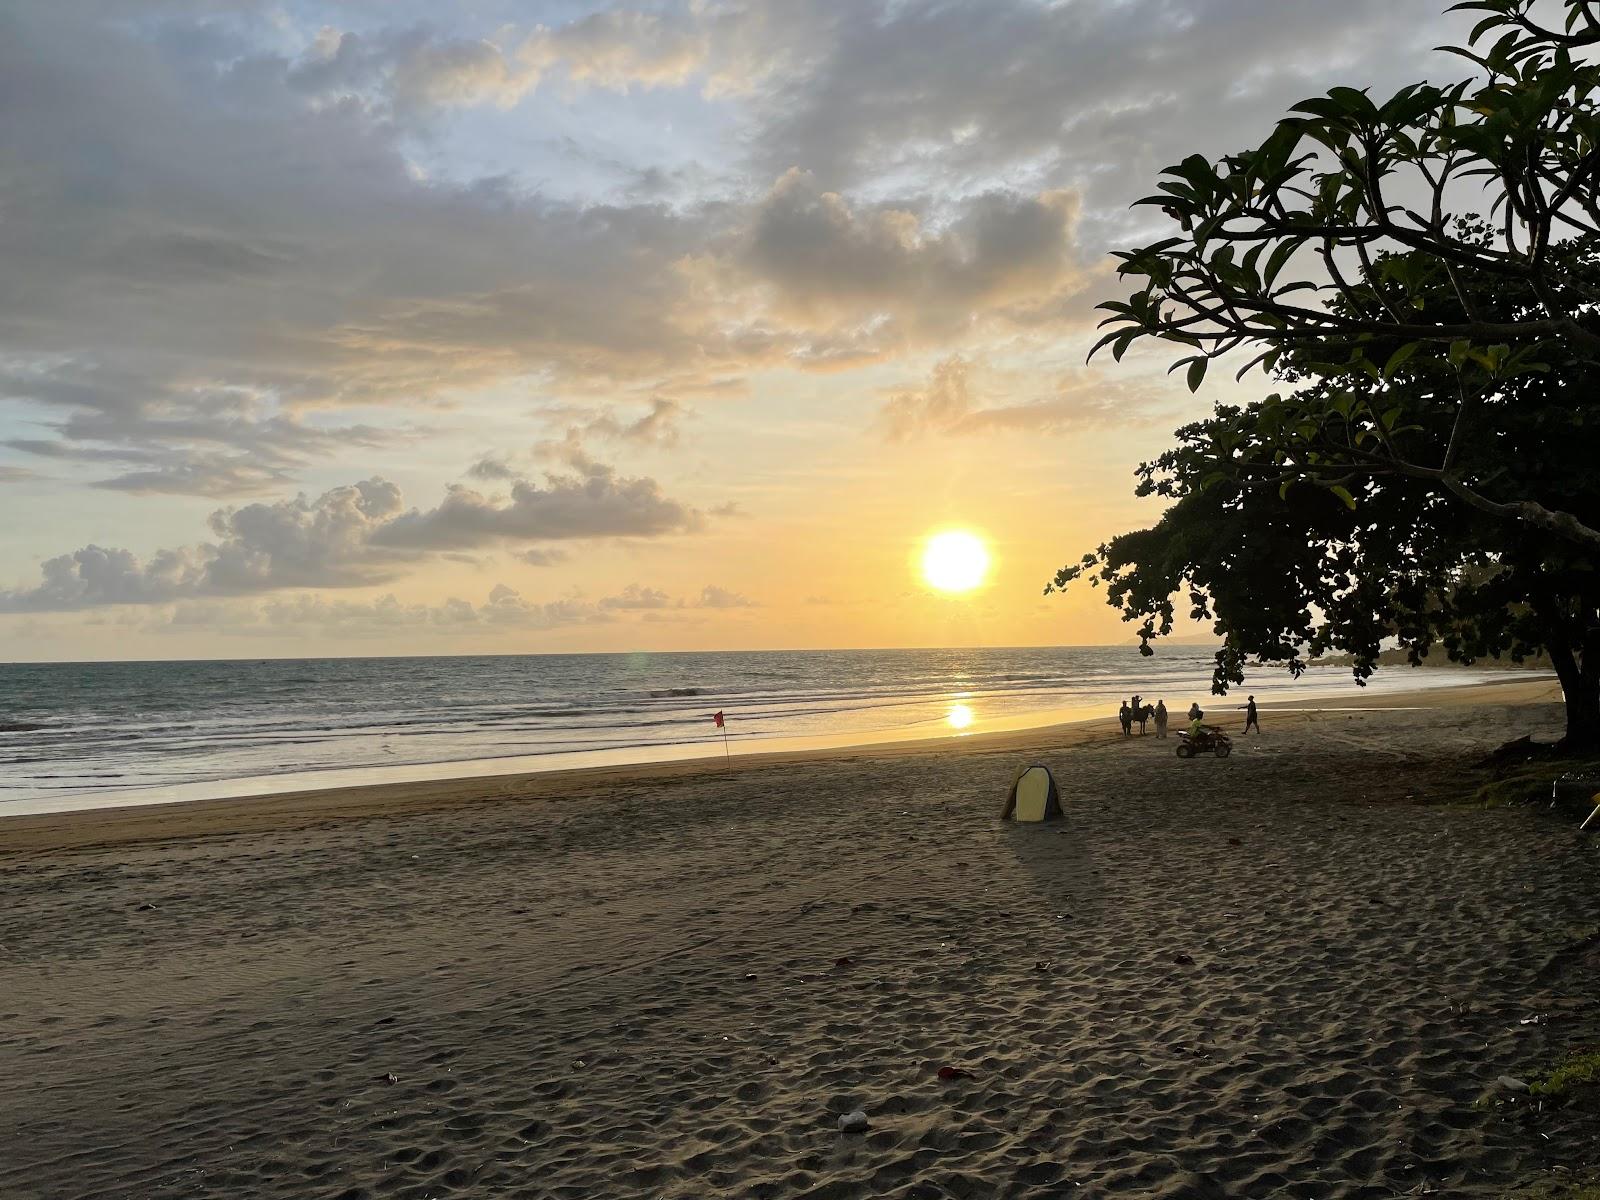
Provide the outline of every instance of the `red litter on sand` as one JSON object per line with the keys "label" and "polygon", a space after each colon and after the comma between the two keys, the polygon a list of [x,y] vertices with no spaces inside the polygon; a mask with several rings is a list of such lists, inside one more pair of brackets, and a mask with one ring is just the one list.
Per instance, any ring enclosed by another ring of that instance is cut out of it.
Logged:
{"label": "red litter on sand", "polygon": [[952,1066],[945,1066],[938,1069],[937,1076],[940,1080],[947,1081],[973,1077],[971,1072]]}

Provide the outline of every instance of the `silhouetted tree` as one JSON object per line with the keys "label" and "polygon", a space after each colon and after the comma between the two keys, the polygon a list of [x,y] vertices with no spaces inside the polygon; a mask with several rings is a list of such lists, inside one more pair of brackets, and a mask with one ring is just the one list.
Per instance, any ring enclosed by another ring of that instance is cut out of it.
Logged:
{"label": "silhouetted tree", "polygon": [[1127,301],[1109,303],[1103,346],[1118,356],[1147,338],[1179,346],[1192,390],[1215,358],[1236,351],[1291,388],[1179,430],[1177,448],[1141,468],[1139,490],[1175,501],[1155,528],[1125,535],[1057,574],[1050,591],[1088,572],[1141,628],[1142,649],[1171,628],[1174,596],[1188,592],[1193,616],[1213,620],[1223,639],[1214,684],[1222,692],[1251,660],[1302,669],[1309,653],[1349,651],[1359,679],[1369,675],[1384,637],[1395,637],[1417,658],[1437,644],[1457,660],[1548,650],[1566,693],[1569,748],[1600,748],[1600,441],[1593,387],[1600,379],[1600,69],[1580,56],[1600,39],[1600,5],[1573,0],[1559,29],[1534,23],[1529,0],[1483,0],[1454,7],[1487,13],[1460,54],[1478,66],[1477,76],[1452,87],[1410,86],[1382,105],[1347,87],[1297,106],[1259,149],[1211,163],[1196,155],[1167,172],[1155,203],[1177,222],[1179,233],[1122,255],[1122,275],[1142,281]]}

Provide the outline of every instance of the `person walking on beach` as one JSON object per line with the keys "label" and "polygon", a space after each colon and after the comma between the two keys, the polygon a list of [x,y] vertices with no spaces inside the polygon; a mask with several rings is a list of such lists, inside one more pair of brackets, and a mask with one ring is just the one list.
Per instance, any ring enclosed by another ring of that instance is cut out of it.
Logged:
{"label": "person walking on beach", "polygon": [[1250,729],[1254,727],[1258,737],[1261,732],[1259,724],[1257,704],[1252,694],[1247,699],[1245,734],[1249,733]]}
{"label": "person walking on beach", "polygon": [[1119,712],[1119,719],[1124,736],[1129,736],[1131,732],[1132,716],[1130,706],[1125,699],[1121,705]]}
{"label": "person walking on beach", "polygon": [[1158,701],[1153,711],[1156,733],[1156,737],[1164,740],[1167,736],[1168,713],[1163,700]]}

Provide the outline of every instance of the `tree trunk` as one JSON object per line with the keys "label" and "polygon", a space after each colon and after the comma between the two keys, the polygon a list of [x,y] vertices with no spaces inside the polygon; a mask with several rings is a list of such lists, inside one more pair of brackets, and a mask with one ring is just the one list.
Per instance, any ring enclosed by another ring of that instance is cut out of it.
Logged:
{"label": "tree trunk", "polygon": [[[1563,690],[1566,718],[1566,734],[1557,746],[1566,754],[1586,754],[1600,752],[1600,646],[1594,647],[1595,653],[1584,652],[1584,663],[1579,663],[1564,640],[1552,637],[1548,651]],[[1595,641],[1593,635],[1585,641]]]}
{"label": "tree trunk", "polygon": [[1566,733],[1558,745],[1562,753],[1586,755],[1600,753],[1600,697],[1593,688],[1589,687],[1576,694],[1565,692],[1566,718]]}

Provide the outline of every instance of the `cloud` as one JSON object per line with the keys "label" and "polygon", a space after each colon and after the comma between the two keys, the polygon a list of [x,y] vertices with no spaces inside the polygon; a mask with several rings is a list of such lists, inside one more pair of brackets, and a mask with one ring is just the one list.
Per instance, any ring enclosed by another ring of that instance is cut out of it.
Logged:
{"label": "cloud", "polygon": [[955,333],[990,309],[1025,303],[1035,307],[1045,298],[1080,289],[1086,280],[1077,258],[1075,232],[1079,200],[1065,189],[1024,195],[1008,191],[987,192],[962,203],[951,220],[937,227],[916,211],[891,205],[862,206],[821,187],[813,174],[794,167],[781,176],[756,211],[737,261],[766,287],[775,312],[826,327],[889,318],[911,336],[926,338]]}
{"label": "cloud", "polygon": [[667,593],[658,589],[643,587],[636,582],[624,588],[620,594],[602,599],[599,603],[601,607],[607,609],[632,610],[657,610],[673,607],[675,603]]}
{"label": "cloud", "polygon": [[890,441],[903,440],[932,428],[947,430],[970,416],[974,406],[969,383],[970,365],[960,357],[951,357],[936,364],[926,385],[922,388],[896,391],[880,410],[880,420]]}
{"label": "cloud", "polygon": [[1066,430],[1126,426],[1136,427],[1172,419],[1185,400],[1158,381],[1122,375],[1109,375],[1091,368],[1066,373],[1057,379],[1053,393],[1034,400],[979,409],[941,431],[955,435],[1013,431],[1035,433],[1052,433]]}
{"label": "cloud", "polygon": [[424,28],[385,29],[370,33],[323,29],[306,55],[289,65],[290,85],[326,104],[353,100],[406,119],[425,119],[433,110],[488,105],[509,109],[551,74],[559,74],[569,88],[597,87],[626,92],[632,86],[670,86],[684,82],[704,61],[705,41],[688,22],[659,14],[615,10],[590,14],[564,25],[522,32],[507,27],[492,38],[446,38]]}
{"label": "cloud", "polygon": [[612,622],[616,617],[592,603],[570,598],[544,602],[531,602],[506,584],[497,584],[481,604],[454,597],[439,604],[404,603],[391,593],[369,601],[336,600],[309,593],[261,602],[196,601],[176,604],[148,624],[157,632],[191,632],[197,630],[233,635],[302,637],[309,633],[362,638],[393,637],[398,631],[416,635],[483,636],[507,630],[536,631]]}
{"label": "cloud", "polygon": [[[558,460],[581,469],[591,460],[585,446],[591,440],[670,450],[681,440],[681,422],[691,411],[676,400],[654,395],[643,413],[636,417],[620,416],[614,411],[595,413],[590,409],[570,404],[551,405],[542,409],[540,415],[557,424],[566,422],[562,436],[537,443],[532,449],[534,457]],[[494,472],[508,469],[511,455],[489,455],[473,468],[473,472],[488,472],[491,478]]]}
{"label": "cloud", "polygon": [[[1332,83],[1373,83],[1375,94],[1446,67],[1424,49],[1450,37],[1437,0],[1073,0],[951,4],[936,0],[671,0],[643,8],[567,5],[547,28],[498,27],[482,5],[450,10],[447,30],[408,24],[420,9],[389,5],[235,5],[169,0],[131,10],[79,3],[0,5],[0,78],[0,115],[0,445],[51,472],[51,487],[96,486],[107,524],[91,545],[51,559],[34,585],[0,594],[0,608],[201,601],[246,591],[386,580],[436,556],[476,551],[547,564],[559,539],[663,536],[702,519],[651,481],[594,468],[594,448],[652,455],[683,448],[693,403],[705,422],[724,419],[721,396],[746,395],[751,429],[786,401],[784,371],[837,371],[924,354],[962,363],[882,397],[881,432],[902,439],[1096,427],[1146,419],[1161,393],[1146,381],[1058,371],[1093,302],[1112,292],[1103,252],[1146,229],[1125,206],[1185,153],[1233,150],[1258,139],[1289,104]],[[380,486],[383,455],[422,436],[465,436],[514,387],[561,399],[577,432],[546,450],[484,455],[440,504],[373,518],[327,497],[273,503],[324,464],[354,462]],[[135,497],[154,492],[247,504],[203,542],[139,558],[122,549]]]}
{"label": "cloud", "polygon": [[461,485],[451,486],[440,505],[427,511],[410,510],[387,522],[373,537],[374,545],[424,549],[469,548],[500,540],[564,540],[590,538],[651,537],[698,528],[701,518],[697,512],[666,496],[652,478],[620,478],[610,466],[586,462],[582,476],[549,476],[543,485],[521,478],[512,482],[509,498],[493,498]]}
{"label": "cloud", "polygon": [[[0,73],[30,104],[0,106],[0,259],[0,399],[44,428],[67,460],[115,465],[102,482],[114,487],[221,495],[275,487],[307,465],[402,436],[397,420],[514,376],[628,381],[742,358],[730,333],[697,317],[677,263],[728,218],[723,204],[561,202],[507,178],[432,178],[418,168],[416,139],[386,106],[356,94],[378,74],[402,94],[440,99],[467,93],[484,60],[482,46],[408,34],[344,35],[298,62],[232,37],[151,35],[143,24],[98,19],[89,8],[71,5],[0,13]],[[383,406],[383,422],[329,420],[328,411]]]}
{"label": "cloud", "polygon": [[396,62],[388,83],[395,105],[402,110],[492,103],[502,107],[510,107],[537,81],[539,73],[509,59],[499,47],[486,40],[457,40],[426,43]]}
{"label": "cloud", "polygon": [[537,631],[631,620],[684,620],[685,610],[755,607],[753,600],[709,584],[694,602],[673,598],[662,590],[631,584],[616,595],[593,601],[576,595],[543,602],[530,601],[512,586],[500,582],[477,604],[456,596],[436,604],[404,602],[391,593],[368,600],[343,600],[306,592],[260,600],[207,598],[179,601],[158,609],[142,622],[144,628],[163,633],[204,631],[236,636],[303,636],[310,633],[378,639],[401,632],[418,635],[487,636],[500,631]]}
{"label": "cloud", "polygon": [[310,421],[282,409],[273,398],[252,389],[193,379],[157,381],[137,372],[112,370],[73,359],[7,363],[0,358],[0,399],[34,405],[55,415],[40,421],[52,437],[7,437],[0,444],[36,456],[121,470],[118,474],[93,480],[93,486],[123,491],[228,496],[278,489],[308,462],[353,450],[381,448],[407,435],[367,424],[335,425]]}
{"label": "cloud", "polygon": [[569,557],[565,551],[554,548],[537,547],[517,552],[513,557],[517,560],[527,565],[539,567],[552,566],[567,561]]}
{"label": "cloud", "polygon": [[677,446],[680,438],[680,421],[688,412],[681,403],[665,397],[651,397],[648,410],[633,421],[619,421],[613,414],[604,414],[583,427],[584,433],[616,440],[665,447]]}
{"label": "cloud", "polygon": [[563,25],[522,30],[507,26],[488,38],[450,38],[421,27],[360,32],[324,28],[304,55],[288,65],[288,80],[293,87],[324,104],[355,101],[402,119],[426,119],[434,110],[480,106],[511,107],[550,76],[557,76],[569,91],[593,87],[626,93],[632,87],[654,88],[681,85],[705,65],[710,40],[691,15],[614,9],[585,15]]}
{"label": "cloud", "polygon": [[597,461],[586,446],[592,439],[618,445],[667,449],[678,446],[681,435],[680,422],[689,410],[676,400],[653,396],[644,412],[637,416],[612,412],[594,412],[593,408],[568,403],[543,406],[538,414],[555,425],[566,423],[562,436],[541,440],[522,450],[499,450],[487,453],[470,465],[465,473],[469,478],[484,482],[514,481],[526,475],[529,462],[559,463],[579,475],[594,480],[609,477],[612,469]]}
{"label": "cloud", "polygon": [[756,602],[736,592],[714,585],[706,585],[702,591],[696,606],[704,608],[724,609],[757,607]]}
{"label": "cloud", "polygon": [[539,29],[519,48],[518,57],[541,72],[561,69],[572,83],[626,91],[630,86],[659,87],[681,85],[705,66],[710,44],[708,34],[699,27],[690,14],[670,14],[614,9],[591,14],[557,29]]}
{"label": "cloud", "polygon": [[1051,395],[1013,403],[987,403],[975,393],[972,380],[974,368],[967,360],[954,356],[937,362],[923,385],[893,390],[879,410],[877,422],[887,441],[905,441],[925,436],[968,436],[1004,432],[1053,433],[1067,430],[1143,424],[1169,413],[1176,403],[1170,393],[1157,383],[1120,374],[1112,377],[1093,369],[1074,370],[1058,377]]}
{"label": "cloud", "polygon": [[[408,123],[403,111],[505,103],[550,71],[597,86],[677,86],[697,70],[750,85],[766,70],[802,70],[817,32],[857,20],[755,5],[738,16],[712,9],[590,15],[550,30],[445,37],[416,28],[326,32],[297,57],[173,10],[165,35],[76,5],[27,7],[0,18],[0,74],[32,102],[0,109],[0,182],[7,200],[0,228],[0,396],[44,431],[19,434],[89,471],[101,487],[225,497],[277,490],[309,466],[417,435],[407,416],[470,402],[477,389],[525,377],[592,391],[666,383],[684,394],[738,383],[748,371],[781,366],[830,369],[874,359],[910,340],[952,337],[978,320],[1037,320],[1037,307],[1082,285],[1078,203],[1071,189],[999,186],[946,201],[920,186],[891,201],[826,188],[803,164],[754,189],[728,160],[677,200],[558,199],[526,179],[425,169],[449,151]],[[638,419],[611,412],[587,435],[668,448],[678,440],[684,409],[661,392]]]}
{"label": "cloud", "polygon": [[1374,82],[1383,93],[1439,68],[1426,57],[1445,32],[1438,0],[1276,0],[1076,0],[1069,4],[1000,0],[964,5],[928,0],[879,0],[846,8],[782,1],[789,13],[784,31],[802,46],[754,97],[762,136],[753,142],[755,162],[774,172],[801,163],[833,190],[887,179],[915,189],[936,180],[962,195],[997,177],[1082,186],[1094,204],[1119,207],[1151,187],[1155,171],[1196,149],[1221,153],[1262,137],[1287,106],[1330,85]]}
{"label": "cloud", "polygon": [[124,549],[90,546],[44,561],[41,582],[32,589],[0,591],[0,611],[60,611],[109,605],[162,603],[188,597],[235,595],[278,588],[358,586],[375,582],[392,573],[394,559],[374,554],[368,544],[373,532],[400,511],[400,489],[378,478],[332,490],[313,500],[302,495],[290,500],[216,511],[208,521],[216,541],[159,551],[146,562]]}
{"label": "cloud", "polygon": [[466,474],[473,478],[484,481],[502,481],[517,478],[521,472],[511,464],[508,457],[502,454],[490,454],[474,462],[467,470]]}
{"label": "cloud", "polygon": [[427,555],[472,549],[486,544],[657,536],[697,528],[700,514],[663,495],[654,480],[622,478],[598,464],[585,477],[549,476],[543,485],[518,478],[507,497],[490,497],[456,486],[433,510],[406,509],[397,485],[377,477],[318,495],[217,510],[208,520],[213,541],[161,551],[143,561],[127,550],[92,545],[44,561],[36,586],[0,592],[0,612],[72,610],[119,604],[154,604],[194,598],[246,595],[284,589],[358,587],[384,582]]}
{"label": "cloud", "polygon": [[696,608],[727,609],[757,607],[756,602],[731,590],[714,585],[706,585],[695,599],[675,598],[664,590],[630,583],[618,594],[601,599],[598,604],[603,611],[638,611],[658,615],[664,611]]}

